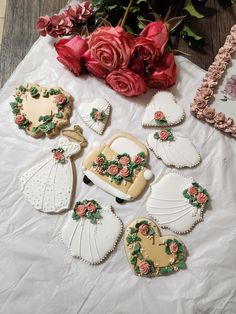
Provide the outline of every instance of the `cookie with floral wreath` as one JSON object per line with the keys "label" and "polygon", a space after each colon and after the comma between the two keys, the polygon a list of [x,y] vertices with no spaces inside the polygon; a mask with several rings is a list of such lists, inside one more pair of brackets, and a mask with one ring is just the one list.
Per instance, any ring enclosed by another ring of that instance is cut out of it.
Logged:
{"label": "cookie with floral wreath", "polygon": [[187,253],[183,242],[178,238],[176,236],[170,235],[161,236],[160,232],[156,224],[151,220],[144,217],[134,219],[129,225],[128,225],[125,232],[124,241],[125,250],[129,264],[135,275],[142,276],[151,276],[149,277],[167,275],[186,268],[186,264],[185,262]]}
{"label": "cookie with floral wreath", "polygon": [[50,88],[48,89],[34,83],[29,83],[24,85],[20,85],[16,90],[14,96],[14,100],[10,103],[15,122],[18,126],[18,128],[26,131],[26,133],[36,138],[41,137],[45,135],[50,138],[60,133],[60,130],[69,123],[69,119],[71,115],[73,99],[71,95],[59,87]]}
{"label": "cookie with floral wreath", "polygon": [[93,199],[86,199],[81,201],[76,202],[73,211],[69,213],[68,218],[62,229],[62,239],[64,243],[69,249],[73,257],[77,257],[90,264],[99,264],[114,250],[122,232],[123,227],[120,219],[113,213],[111,206],[101,203]]}

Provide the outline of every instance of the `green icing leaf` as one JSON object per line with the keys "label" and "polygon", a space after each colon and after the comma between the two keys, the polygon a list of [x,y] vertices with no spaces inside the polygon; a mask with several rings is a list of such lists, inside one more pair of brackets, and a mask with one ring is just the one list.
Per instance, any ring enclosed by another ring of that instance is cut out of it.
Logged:
{"label": "green icing leaf", "polygon": [[137,242],[136,244],[135,242],[134,248],[134,252],[137,253],[140,251],[141,246],[139,242]]}
{"label": "green icing leaf", "polygon": [[130,234],[136,233],[138,230],[139,229],[135,228],[131,227],[130,230]]}
{"label": "green icing leaf", "polygon": [[60,112],[56,113],[56,117],[58,118],[62,118],[63,116],[63,114],[59,111]]}
{"label": "green icing leaf", "polygon": [[98,219],[102,218],[102,217],[99,211],[98,210],[94,212],[93,215],[94,218]]}
{"label": "green icing leaf", "polygon": [[132,244],[134,241],[132,237],[130,236],[128,236],[127,235],[126,240],[128,244]]}
{"label": "green icing leaf", "polygon": [[182,261],[179,261],[177,265],[178,269],[186,269],[186,262],[185,264],[184,260],[180,260]]}
{"label": "green icing leaf", "polygon": [[155,234],[155,232],[153,228],[151,227],[149,227],[148,235],[151,236]]}
{"label": "green icing leaf", "polygon": [[20,92],[24,93],[26,90],[26,88],[22,85],[20,85],[19,88]]}
{"label": "green icing leaf", "polygon": [[139,260],[142,260],[143,258],[142,254],[140,252],[137,257]]}
{"label": "green icing leaf", "polygon": [[131,261],[129,262],[133,265],[136,265],[137,261],[137,257],[132,257]]}

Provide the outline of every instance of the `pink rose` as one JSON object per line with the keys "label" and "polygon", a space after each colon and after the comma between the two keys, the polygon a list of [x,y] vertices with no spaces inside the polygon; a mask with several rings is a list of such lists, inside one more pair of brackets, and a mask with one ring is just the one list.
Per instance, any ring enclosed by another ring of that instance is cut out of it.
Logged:
{"label": "pink rose", "polygon": [[228,79],[224,89],[225,93],[229,95],[233,100],[236,100],[236,75],[232,75],[230,79]]}
{"label": "pink rose", "polygon": [[216,114],[215,118],[215,122],[224,122],[226,119],[225,114],[221,112],[220,112]]}
{"label": "pink rose", "polygon": [[107,170],[108,173],[113,176],[117,175],[119,171],[119,169],[117,165],[110,165]]}
{"label": "pink rose", "polygon": [[25,120],[25,116],[21,115],[16,115],[15,118],[15,123],[18,125],[22,124]]}
{"label": "pink rose", "polygon": [[85,206],[86,210],[88,210],[90,212],[94,212],[96,209],[96,205],[91,202],[90,202]]}
{"label": "pink rose", "polygon": [[142,77],[146,76],[145,75],[145,66],[142,60],[138,58],[134,58],[134,57],[130,59],[130,61],[129,66],[128,66],[131,71],[141,76]]}
{"label": "pink rose", "polygon": [[145,92],[146,92],[147,87],[143,79],[138,75],[130,71],[129,69],[125,68],[126,69],[121,69],[113,71],[114,72],[109,73],[106,79],[107,84],[111,86],[111,88],[115,90],[117,92],[125,96],[134,96],[139,95]]}
{"label": "pink rose", "polygon": [[160,53],[155,42],[152,39],[143,37],[142,38],[141,36],[136,38],[134,48],[134,54],[141,59],[149,64],[159,57]]}
{"label": "pink rose", "polygon": [[139,266],[140,274],[141,274],[145,275],[149,273],[151,266],[150,268],[150,264],[143,260],[143,261],[140,262]]}
{"label": "pink rose", "polygon": [[134,160],[135,164],[140,165],[141,165],[142,161],[142,158],[141,157],[137,155],[137,156],[134,157]]}
{"label": "pink rose", "polygon": [[157,47],[162,54],[163,54],[164,50],[169,38],[169,35],[168,30],[165,24],[161,21],[155,21],[157,22],[152,22],[147,25],[143,30],[141,33],[141,35],[150,39],[151,39],[156,43]]}
{"label": "pink rose", "polygon": [[56,160],[60,160],[64,158],[64,157],[63,153],[59,151],[55,151],[53,154],[54,159]]}
{"label": "pink rose", "polygon": [[67,10],[66,11],[67,16],[72,20],[77,22],[78,23],[84,22],[93,14],[93,10],[92,5],[89,1],[85,1],[80,5],[73,6],[69,6]]}
{"label": "pink rose", "polygon": [[165,130],[161,130],[159,134],[159,137],[161,141],[163,141],[167,140],[168,136],[169,136],[169,132]]}
{"label": "pink rose", "polygon": [[55,45],[56,50],[58,54],[57,60],[60,62],[64,65],[72,72],[77,76],[81,74],[82,70],[81,63],[81,58],[84,53],[87,49],[87,44],[85,40],[80,37],[80,36],[76,35],[70,39],[64,39],[64,38],[58,41]]}
{"label": "pink rose", "polygon": [[207,203],[208,200],[208,196],[203,193],[199,193],[197,196],[197,201],[199,204],[203,204]]}
{"label": "pink rose", "polygon": [[198,193],[198,189],[194,186],[192,186],[188,188],[188,193],[192,196],[196,196]]}
{"label": "pink rose", "polygon": [[119,163],[123,165],[124,166],[128,165],[130,162],[130,158],[126,156],[122,156],[119,160]]}
{"label": "pink rose", "polygon": [[117,26],[115,27],[102,27],[98,28],[92,33],[88,43],[91,53],[95,60],[99,62],[101,66],[111,71],[116,69],[119,67],[126,67],[129,62],[131,54],[131,50],[133,47],[134,41],[131,35],[126,33],[121,27]]}
{"label": "pink rose", "polygon": [[101,112],[97,111],[96,111],[94,115],[96,121],[102,120],[101,119]]}
{"label": "pink rose", "polygon": [[100,167],[97,167],[96,170],[100,175],[103,175],[104,174],[104,170]]}
{"label": "pink rose", "polygon": [[139,229],[138,229],[141,234],[145,236],[148,234],[149,228],[147,224],[143,224],[139,226]]}
{"label": "pink rose", "polygon": [[146,81],[148,86],[152,88],[163,89],[165,89],[175,84],[176,74],[176,66],[174,58],[174,55],[171,53],[166,53],[158,60],[156,64],[156,68],[155,72],[154,72],[147,77]]}
{"label": "pink rose", "polygon": [[36,27],[38,31],[41,36],[46,36],[47,34],[47,27],[49,26],[50,22],[50,17],[47,15],[43,16],[40,16],[36,24]]}
{"label": "pink rose", "polygon": [[102,67],[93,57],[90,50],[87,50],[84,54],[82,58],[88,71],[95,76],[101,78],[105,79],[108,73],[108,70]]}
{"label": "pink rose", "polygon": [[65,95],[61,93],[57,95],[56,94],[55,99],[56,103],[61,104],[65,103],[66,99]]}
{"label": "pink rose", "polygon": [[101,166],[104,160],[104,159],[105,158],[101,157],[98,156],[95,161],[98,166]]}
{"label": "pink rose", "polygon": [[154,119],[159,121],[164,119],[165,117],[163,112],[161,111],[156,111],[154,114]]}
{"label": "pink rose", "polygon": [[47,27],[47,33],[51,36],[55,38],[59,37],[57,36],[62,36],[70,34],[72,30],[73,26],[73,24],[69,17],[68,17],[64,14],[57,14],[59,15],[54,15],[51,17],[50,18],[50,23]]}
{"label": "pink rose", "polygon": [[172,244],[171,242],[169,246],[171,253],[177,253],[178,251],[178,244],[174,242],[172,242]]}
{"label": "pink rose", "polygon": [[127,167],[123,167],[119,172],[119,175],[123,177],[127,177],[131,174],[130,173]]}
{"label": "pink rose", "polygon": [[84,205],[78,205],[76,208],[76,212],[80,217],[85,215],[86,211],[86,209]]}
{"label": "pink rose", "polygon": [[214,123],[215,111],[216,110],[212,107],[208,107],[208,106],[203,110],[203,114],[206,119],[206,121],[210,123]]}

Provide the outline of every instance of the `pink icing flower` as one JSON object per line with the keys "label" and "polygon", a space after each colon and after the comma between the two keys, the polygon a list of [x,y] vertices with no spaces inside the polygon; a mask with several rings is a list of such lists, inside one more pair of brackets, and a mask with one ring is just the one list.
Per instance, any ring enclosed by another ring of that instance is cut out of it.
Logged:
{"label": "pink icing flower", "polygon": [[139,226],[139,229],[138,229],[141,234],[145,236],[148,234],[149,228],[147,224],[143,224]]}
{"label": "pink icing flower", "polygon": [[98,156],[95,161],[98,166],[101,166],[104,160],[104,159],[105,158],[101,157]]}
{"label": "pink icing flower", "polygon": [[161,111],[156,111],[154,114],[154,119],[159,121],[164,119],[165,117],[163,112]]}
{"label": "pink icing flower", "polygon": [[137,156],[134,157],[134,160],[135,164],[140,165],[142,162],[142,157],[137,155]]}
{"label": "pink icing flower", "polygon": [[143,260],[143,261],[140,262],[139,266],[140,274],[145,275],[149,273],[151,267],[150,264]]}
{"label": "pink icing flower", "polygon": [[224,89],[225,93],[229,95],[234,100],[236,100],[236,75],[232,75],[230,79],[228,79]]}
{"label": "pink icing flower", "polygon": [[54,159],[58,161],[64,158],[64,157],[63,153],[59,151],[55,151],[53,154]]}
{"label": "pink icing flower", "polygon": [[101,167],[97,167],[96,171],[101,175],[105,174],[104,173],[103,169]]}
{"label": "pink icing flower", "polygon": [[88,210],[90,212],[94,212],[96,209],[96,205],[91,202],[90,202],[85,206],[86,210]]}
{"label": "pink icing flower", "polygon": [[119,171],[119,169],[117,165],[110,165],[107,170],[108,173],[113,176],[117,175]]}
{"label": "pink icing flower", "polygon": [[225,114],[221,112],[220,112],[216,114],[215,118],[215,122],[224,122],[226,119]]}
{"label": "pink icing flower", "polygon": [[47,15],[43,16],[39,17],[39,18],[36,24],[36,27],[38,31],[41,36],[46,36],[47,34],[47,29],[50,23],[50,17]]}
{"label": "pink icing flower", "polygon": [[124,166],[128,165],[130,162],[130,158],[126,156],[122,156],[119,160],[119,163],[123,165]]}
{"label": "pink icing flower", "polygon": [[85,215],[86,211],[86,207],[83,205],[78,205],[76,208],[76,212],[80,217]]}
{"label": "pink icing flower", "polygon": [[161,130],[159,134],[159,137],[161,141],[163,141],[167,140],[168,136],[169,136],[169,132],[165,130]]}
{"label": "pink icing flower", "polygon": [[208,196],[203,193],[199,193],[197,196],[197,201],[199,204],[203,204],[207,203],[208,200]]}
{"label": "pink icing flower", "polygon": [[18,126],[19,125],[25,121],[25,116],[21,115],[16,115],[15,118],[15,122]]}
{"label": "pink icing flower", "polygon": [[96,111],[94,115],[96,121],[102,120],[101,119],[101,112],[100,111]]}
{"label": "pink icing flower", "polygon": [[56,103],[61,104],[63,104],[66,100],[66,96],[63,94],[61,93],[57,95],[56,94],[55,99]]}
{"label": "pink icing flower", "polygon": [[119,172],[119,175],[123,177],[127,177],[131,174],[130,173],[127,167],[123,167]]}
{"label": "pink icing flower", "polygon": [[198,193],[198,189],[194,186],[192,186],[188,188],[188,193],[192,196],[196,196]]}
{"label": "pink icing flower", "polygon": [[203,110],[203,114],[206,119],[207,122],[212,123],[214,122],[215,113],[215,109],[212,107],[208,107],[208,106]]}
{"label": "pink icing flower", "polygon": [[172,242],[172,244],[171,242],[169,246],[171,253],[177,253],[178,251],[178,244],[174,242]]}

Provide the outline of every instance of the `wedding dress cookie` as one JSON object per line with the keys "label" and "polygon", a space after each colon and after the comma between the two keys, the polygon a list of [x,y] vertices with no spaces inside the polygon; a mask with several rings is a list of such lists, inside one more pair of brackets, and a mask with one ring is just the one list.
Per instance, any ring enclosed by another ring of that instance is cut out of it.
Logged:
{"label": "wedding dress cookie", "polygon": [[142,126],[154,126],[152,127],[161,126],[169,126],[177,124],[181,122],[184,118],[184,111],[176,102],[172,93],[165,91],[160,91],[155,94],[152,98],[150,102],[146,107],[142,122]]}
{"label": "wedding dress cookie", "polygon": [[175,173],[170,173],[163,176],[159,181],[151,185],[151,194],[147,202],[147,211],[149,215],[155,219],[162,228],[168,228],[174,232],[182,234],[188,232],[199,222],[203,219],[203,213],[209,197],[206,189],[203,188],[191,178],[187,178]]}
{"label": "wedding dress cookie", "polygon": [[142,276],[153,276],[168,275],[186,267],[185,261],[186,259],[186,250],[184,245],[180,239],[172,235],[161,236],[159,230],[154,222],[147,218],[137,218],[129,224],[126,229],[124,239],[125,251],[131,268],[135,275]]}
{"label": "wedding dress cookie", "polygon": [[99,264],[104,260],[111,251],[113,251],[118,241],[122,231],[122,224],[120,220],[112,211],[111,206],[105,205],[93,200],[84,200],[84,201],[76,203],[72,215],[70,214],[65,224],[62,229],[62,238],[64,243],[70,250],[72,256],[77,257],[90,264]]}
{"label": "wedding dress cookie", "polygon": [[173,166],[177,168],[189,167],[193,167],[200,163],[201,158],[198,152],[190,140],[178,132],[173,132],[172,128],[164,128],[152,133],[148,135],[147,140],[148,146],[154,153],[156,157],[161,159],[165,164],[169,166]]}
{"label": "wedding dress cookie", "polygon": [[73,99],[71,95],[66,92],[61,88],[57,87],[49,89],[44,88],[37,84],[29,83],[28,84],[19,86],[14,95],[14,102],[11,102],[12,111],[15,117],[15,122],[20,129],[24,129],[27,134],[37,138],[45,135],[50,138],[58,134],[59,134],[61,128],[68,124],[72,109],[72,105]]}
{"label": "wedding dress cookie", "polygon": [[104,131],[110,114],[111,108],[111,106],[105,99],[101,98],[97,98],[99,99],[94,99],[93,101],[81,103],[78,110],[79,110],[79,114],[81,118],[92,130],[101,135]]}

